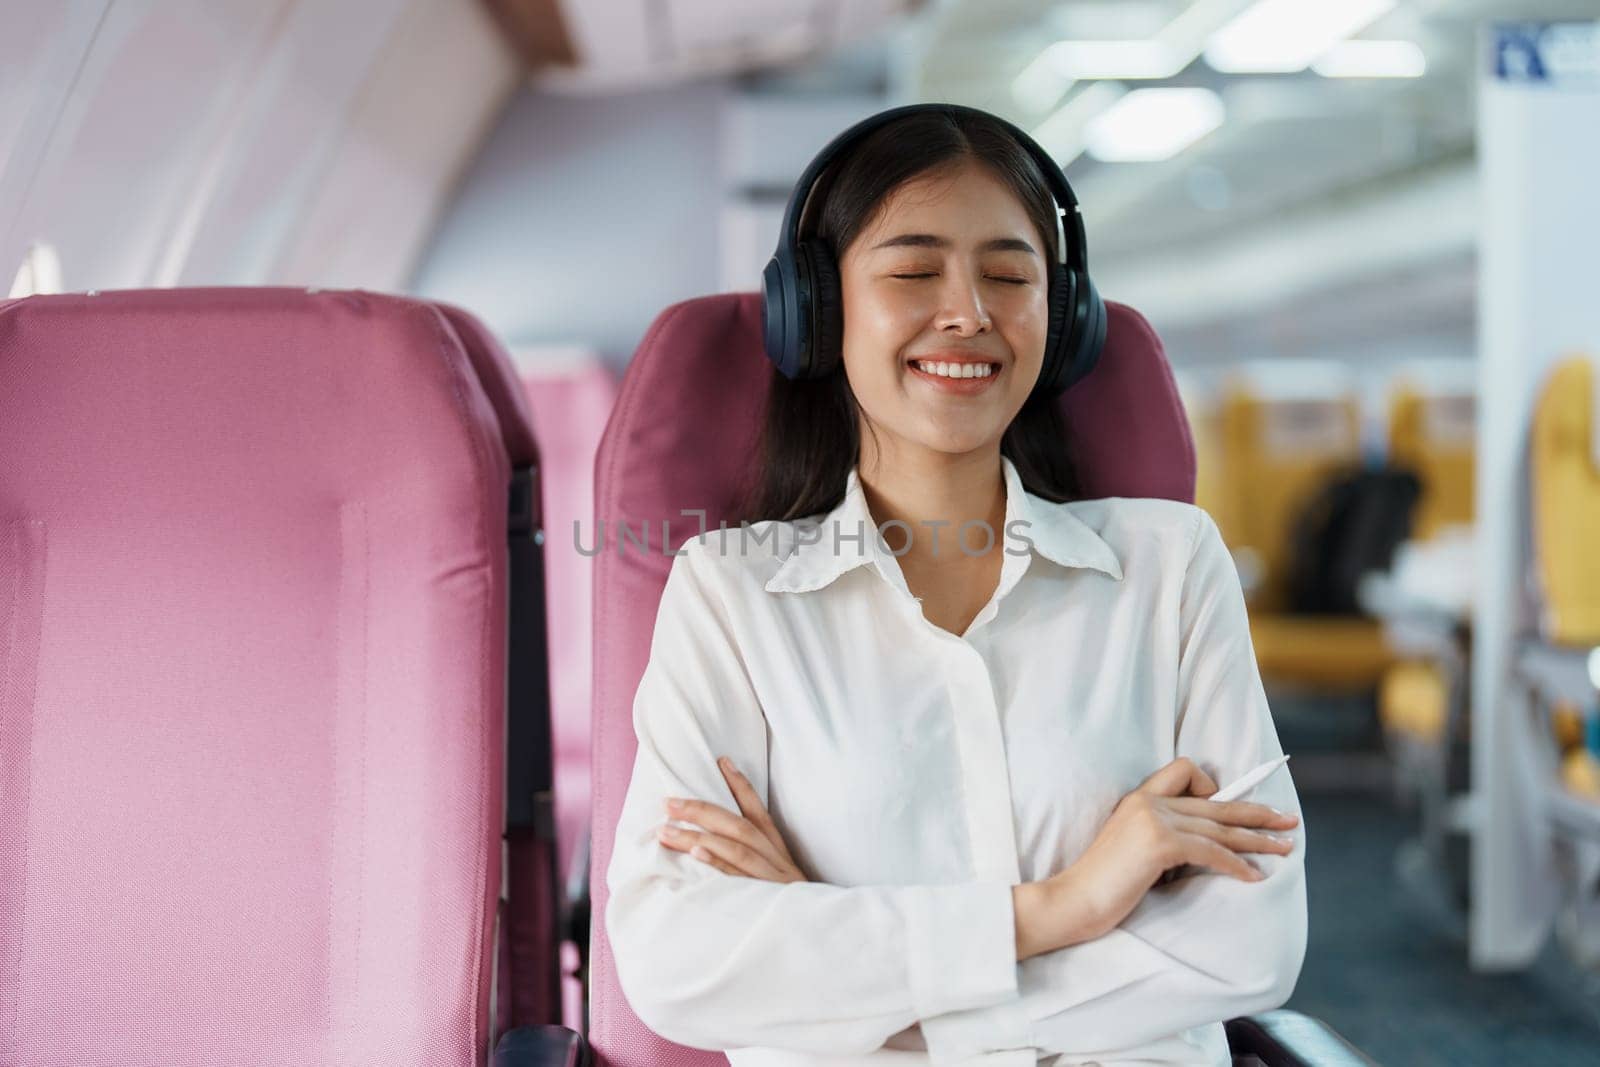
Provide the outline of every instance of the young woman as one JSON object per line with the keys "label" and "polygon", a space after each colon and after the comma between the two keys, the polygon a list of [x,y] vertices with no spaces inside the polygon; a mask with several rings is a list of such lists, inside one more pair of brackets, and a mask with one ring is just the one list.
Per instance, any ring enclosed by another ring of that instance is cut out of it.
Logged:
{"label": "young woman", "polygon": [[1036,390],[1048,327],[1049,270],[1058,242],[1055,207],[1037,164],[1002,125],[978,113],[916,112],[872,131],[838,159],[812,193],[806,232],[836,253],[844,322],[841,372],[812,382],[775,377],[750,528],[692,538],[673,562],[633,712],[639,750],[608,870],[606,925],[624,992],[644,1023],[673,1042],[727,1051],[733,1065],[1230,1063],[1222,1021],[1283,1004],[1294,987],[1305,949],[1304,834],[1288,769],[1277,769],[1244,801],[1209,801],[1217,787],[1282,754],[1252,654],[1240,584],[1212,519],[1192,505],[1145,499],[1076,500],[1055,397]]}

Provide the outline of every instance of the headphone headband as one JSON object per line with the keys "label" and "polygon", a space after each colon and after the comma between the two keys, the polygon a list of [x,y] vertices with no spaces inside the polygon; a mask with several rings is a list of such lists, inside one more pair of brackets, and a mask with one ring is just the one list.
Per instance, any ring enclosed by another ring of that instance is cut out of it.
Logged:
{"label": "headphone headband", "polygon": [[[981,116],[1004,127],[1034,159],[1054,197],[1058,239],[1057,262],[1081,273],[1087,272],[1085,231],[1077,198],[1059,165],[1033,138],[1012,123],[996,115],[963,105],[944,103],[916,103],[888,109],[860,121],[829,141],[801,174],[787,205],[780,232],[779,251],[792,253],[799,241],[798,229],[815,182],[830,163],[855,141],[887,123],[911,113],[932,112]],[[1064,219],[1071,215],[1072,240],[1066,240]]]}

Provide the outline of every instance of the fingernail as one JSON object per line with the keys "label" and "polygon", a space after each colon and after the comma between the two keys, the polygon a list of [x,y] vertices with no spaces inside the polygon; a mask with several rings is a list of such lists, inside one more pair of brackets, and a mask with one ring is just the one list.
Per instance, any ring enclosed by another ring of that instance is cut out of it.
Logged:
{"label": "fingernail", "polygon": [[671,812],[676,812],[680,811],[683,805],[681,800],[676,798],[670,798],[666,800],[666,809]]}
{"label": "fingernail", "polygon": [[658,838],[667,839],[674,838],[678,832],[675,828],[668,826],[664,826],[658,829]]}

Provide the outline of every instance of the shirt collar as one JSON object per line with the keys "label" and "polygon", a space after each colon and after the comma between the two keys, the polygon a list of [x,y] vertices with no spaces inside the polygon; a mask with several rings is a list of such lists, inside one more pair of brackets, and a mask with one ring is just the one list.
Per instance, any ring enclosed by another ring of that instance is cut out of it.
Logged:
{"label": "shirt collar", "polygon": [[[807,592],[825,587],[840,576],[864,564],[873,564],[885,581],[910,595],[896,558],[879,539],[856,466],[850,469],[841,503],[819,519],[799,519],[795,547],[764,587],[767,592]],[[1018,563],[1025,565],[1031,554],[1038,554],[1062,566],[1097,570],[1118,581],[1124,578],[1120,563],[1110,546],[1090,527],[1065,506],[1045,500],[1027,492],[1010,458],[1001,457],[1007,496],[1005,528],[995,534],[1001,546],[1012,549],[1003,563],[1002,590],[1007,589],[1022,575]],[[957,530],[942,528],[939,534],[953,545]],[[1032,550],[1027,554],[1015,553],[1023,544]],[[921,537],[928,531],[915,531]]]}

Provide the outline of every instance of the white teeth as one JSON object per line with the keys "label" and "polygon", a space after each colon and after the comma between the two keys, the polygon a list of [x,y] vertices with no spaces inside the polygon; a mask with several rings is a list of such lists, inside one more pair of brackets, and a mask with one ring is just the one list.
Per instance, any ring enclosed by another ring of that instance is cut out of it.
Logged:
{"label": "white teeth", "polygon": [[914,361],[914,365],[922,371],[939,376],[954,378],[990,377],[994,371],[993,365],[978,363],[954,363],[923,361]]}

